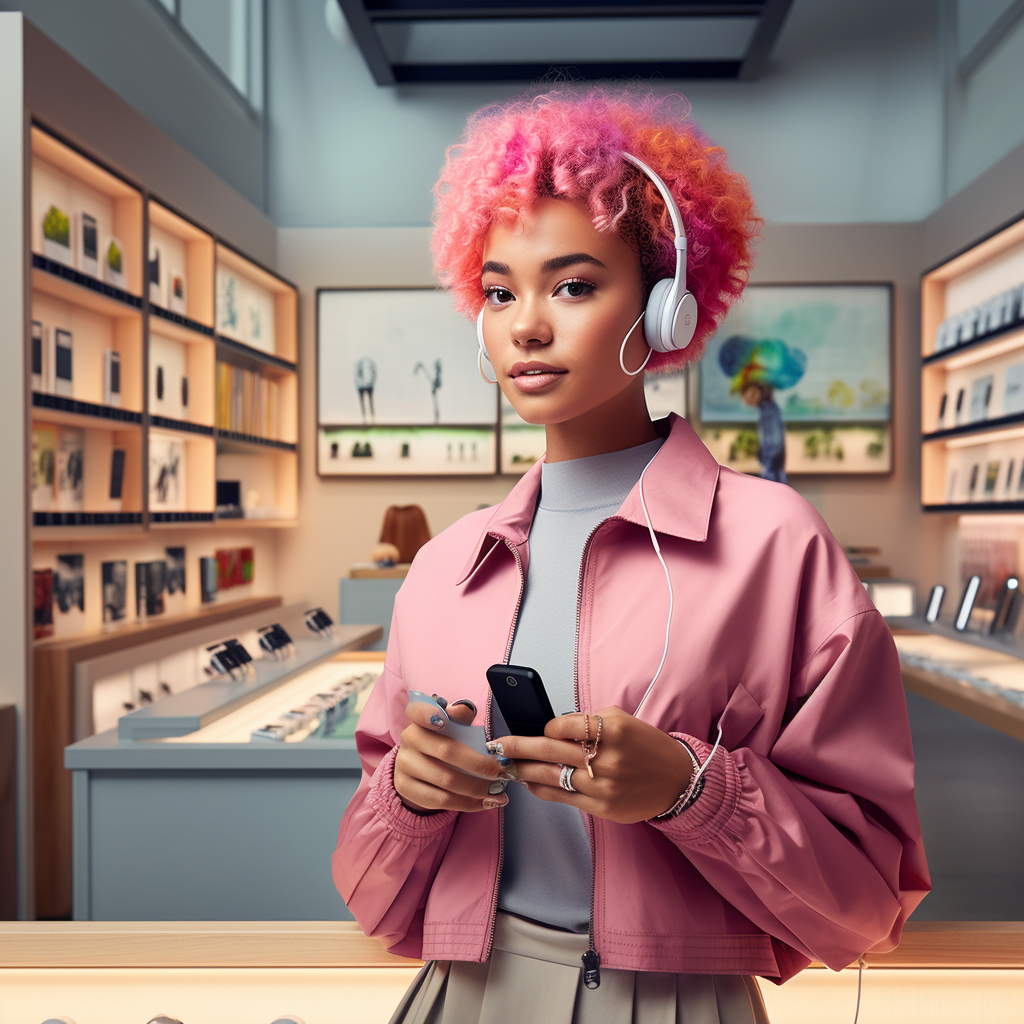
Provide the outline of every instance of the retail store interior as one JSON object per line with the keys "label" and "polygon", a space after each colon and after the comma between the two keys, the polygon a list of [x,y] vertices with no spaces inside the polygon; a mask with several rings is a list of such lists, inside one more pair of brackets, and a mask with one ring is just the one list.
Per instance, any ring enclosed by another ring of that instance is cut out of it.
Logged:
{"label": "retail store interior", "polygon": [[[1018,0],[766,0],[704,4],[388,3],[356,0],[0,0],[0,580],[0,1023],[182,1021],[385,1021],[419,966],[361,935],[330,877],[339,819],[361,776],[353,731],[382,666],[395,596],[419,547],[468,513],[497,504],[543,455],[545,438],[478,376],[475,328],[436,286],[430,249],[434,181],[472,111],[546,84],[633,84],[686,96],[694,117],[749,183],[764,225],[746,296],[697,365],[645,382],[651,416],[682,415],[722,466],[758,476],[758,413],[727,391],[725,336],[756,334],[817,351],[823,365],[780,392],[788,483],[819,511],[894,633],[914,739],[917,801],[934,889],[911,917],[899,949],[867,957],[860,1022],[1024,1021],[1024,490],[1024,5]],[[854,1020],[857,964],[837,974],[816,965],[782,987],[762,985],[772,1023]]]}

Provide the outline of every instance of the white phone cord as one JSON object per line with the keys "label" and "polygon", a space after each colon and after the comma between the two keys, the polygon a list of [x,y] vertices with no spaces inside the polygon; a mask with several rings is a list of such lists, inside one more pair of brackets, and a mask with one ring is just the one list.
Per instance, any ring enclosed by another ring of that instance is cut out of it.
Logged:
{"label": "white phone cord", "polygon": [[[646,522],[654,549],[665,574],[669,596],[669,606],[665,632],[665,641],[662,657],[655,675],[634,712],[634,717],[636,717],[659,677],[667,658],[672,617],[674,605],[674,594],[670,574],[662,554],[646,505],[643,486],[643,477],[653,461],[653,456],[640,475],[639,484],[639,495]],[[696,785],[706,770],[722,739],[722,727],[720,718],[717,729],[717,737],[710,753],[693,778],[692,784]]]}

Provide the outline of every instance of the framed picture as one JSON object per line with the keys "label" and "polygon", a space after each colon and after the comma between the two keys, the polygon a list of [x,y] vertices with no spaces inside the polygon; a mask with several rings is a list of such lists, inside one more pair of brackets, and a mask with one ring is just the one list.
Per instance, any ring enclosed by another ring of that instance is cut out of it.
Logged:
{"label": "framed picture", "polygon": [[320,476],[383,475],[491,475],[497,471],[498,388],[483,381],[478,371],[475,326],[453,310],[450,296],[437,288],[425,288],[317,289],[318,419],[317,469]]}
{"label": "framed picture", "polygon": [[[825,474],[888,473],[892,471],[892,285],[888,283],[866,284],[751,284],[718,329],[697,366],[700,386],[699,414],[703,441],[722,464],[749,473]],[[768,469],[765,437],[771,437],[773,470]]]}

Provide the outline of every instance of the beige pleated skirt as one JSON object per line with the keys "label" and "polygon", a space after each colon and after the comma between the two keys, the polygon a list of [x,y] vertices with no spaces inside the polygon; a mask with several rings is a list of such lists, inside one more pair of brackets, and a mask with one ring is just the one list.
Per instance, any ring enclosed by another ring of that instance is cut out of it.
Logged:
{"label": "beige pleated skirt", "polygon": [[756,979],[746,976],[638,972],[602,968],[600,987],[588,990],[582,983],[581,957],[588,947],[588,936],[556,930],[498,911],[492,953],[488,962],[434,961],[427,963],[412,983],[392,1017],[391,1024],[509,1024],[518,1020],[548,1024],[769,1024]]}

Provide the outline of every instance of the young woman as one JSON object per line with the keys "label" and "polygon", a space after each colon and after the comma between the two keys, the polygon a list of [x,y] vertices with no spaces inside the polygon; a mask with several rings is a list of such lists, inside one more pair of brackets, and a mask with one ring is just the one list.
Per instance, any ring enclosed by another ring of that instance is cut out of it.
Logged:
{"label": "young woman", "polygon": [[[462,145],[450,152],[439,188],[434,249],[439,277],[479,328],[495,379],[524,420],[546,426],[546,454],[496,507],[468,514],[421,549],[397,598],[384,670],[356,730],[364,776],[345,813],[333,862],[336,885],[361,926],[397,953],[429,960],[393,1017],[395,1022],[749,1022],[766,1020],[754,975],[782,983],[815,959],[839,970],[871,948],[891,948],[929,884],[914,801],[912,753],[898,659],[891,636],[831,533],[812,507],[789,487],[721,468],[682,417],[650,421],[639,367],[663,372],[693,361],[746,280],[758,223],[746,184],[676,105],[679,100],[590,91],[517,100],[473,117]],[[510,736],[486,688],[485,669],[501,661],[538,670],[556,714],[541,737]],[[675,273],[678,246],[697,311],[694,338],[681,351],[653,352],[662,328],[646,305],[655,283]],[[477,753],[445,733],[443,717],[408,701],[411,689],[448,698],[450,714],[486,727],[494,758]],[[682,212],[684,243],[654,174]]]}

